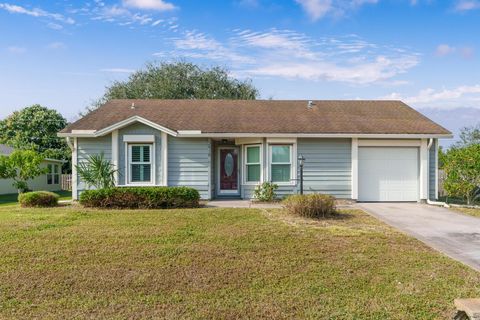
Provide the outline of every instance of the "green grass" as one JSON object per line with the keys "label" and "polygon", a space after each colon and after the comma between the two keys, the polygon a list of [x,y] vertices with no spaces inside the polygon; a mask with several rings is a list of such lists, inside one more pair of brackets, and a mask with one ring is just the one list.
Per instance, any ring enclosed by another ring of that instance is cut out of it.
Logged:
{"label": "green grass", "polygon": [[[11,205],[18,203],[18,194],[16,193],[14,194],[8,194],[0,195],[0,206]],[[53,191],[56,193],[60,195],[60,200],[69,200],[72,198],[71,193],[71,191],[59,190],[61,191]]]}
{"label": "green grass", "polygon": [[127,211],[89,210],[73,206],[50,209],[22,209],[16,206],[0,208],[0,318],[20,318],[113,318],[222,319],[255,318],[278,319],[284,318],[337,319],[444,319],[452,316],[454,298],[480,296],[480,274],[430,249],[418,241],[398,232],[360,211],[351,211],[334,220],[319,221],[289,217],[279,210],[231,209],[200,209]]}

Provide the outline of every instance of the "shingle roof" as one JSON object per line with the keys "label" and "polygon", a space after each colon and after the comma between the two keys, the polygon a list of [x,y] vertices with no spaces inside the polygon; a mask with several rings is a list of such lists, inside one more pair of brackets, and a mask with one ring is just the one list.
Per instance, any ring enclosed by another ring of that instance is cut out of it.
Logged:
{"label": "shingle roof", "polygon": [[4,144],[0,144],[0,155],[10,155],[14,150],[15,149],[11,147]]}
{"label": "shingle roof", "polygon": [[[334,134],[338,133],[355,134],[450,134],[450,132],[400,101],[375,101],[357,100],[315,101],[311,110],[307,106],[309,101],[303,100],[112,100],[61,131],[68,134],[73,130],[99,130],[134,116],[139,116],[162,126],[176,131],[181,130],[200,130],[204,133],[322,133]],[[133,102],[136,108],[131,108]]]}

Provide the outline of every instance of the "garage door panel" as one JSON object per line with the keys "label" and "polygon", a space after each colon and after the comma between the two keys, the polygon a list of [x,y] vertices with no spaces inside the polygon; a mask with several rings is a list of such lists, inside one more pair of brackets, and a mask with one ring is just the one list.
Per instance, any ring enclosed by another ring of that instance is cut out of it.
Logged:
{"label": "garage door panel", "polygon": [[359,147],[359,201],[417,201],[418,197],[418,148],[413,148]]}

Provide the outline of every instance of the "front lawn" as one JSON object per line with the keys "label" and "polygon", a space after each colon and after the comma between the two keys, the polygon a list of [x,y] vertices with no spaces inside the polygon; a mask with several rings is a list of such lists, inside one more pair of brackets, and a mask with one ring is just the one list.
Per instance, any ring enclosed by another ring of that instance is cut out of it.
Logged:
{"label": "front lawn", "polygon": [[166,318],[171,319],[298,318],[325,319],[431,319],[452,317],[454,297],[480,297],[480,274],[430,249],[418,241],[396,231],[362,212],[354,211],[343,214],[341,219],[319,222],[285,216],[280,210],[232,209],[203,209],[132,211],[101,211],[70,207],[50,209],[24,209],[13,206],[0,208],[0,318]]}
{"label": "front lawn", "polygon": [[[0,195],[0,206],[10,205],[18,203],[18,193],[13,193],[15,194],[6,194]],[[71,200],[72,196],[70,191],[61,190],[59,191],[52,191],[60,195],[60,200]]]}
{"label": "front lawn", "polygon": [[453,208],[454,210],[462,213],[468,215],[480,218],[480,209],[474,208]]}

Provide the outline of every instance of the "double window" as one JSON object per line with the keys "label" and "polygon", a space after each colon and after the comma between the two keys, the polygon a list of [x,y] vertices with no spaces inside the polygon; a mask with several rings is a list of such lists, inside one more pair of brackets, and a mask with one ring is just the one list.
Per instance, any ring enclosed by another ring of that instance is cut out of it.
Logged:
{"label": "double window", "polygon": [[[276,183],[280,183],[287,184],[294,183],[294,171],[293,154],[294,150],[292,144],[272,144],[268,146],[269,153],[268,161],[269,167],[268,169],[269,181]],[[263,167],[262,148],[260,144],[258,145],[245,145],[245,166],[244,179],[247,184],[252,183],[256,184],[263,181],[262,174]]]}
{"label": "double window", "polygon": [[246,153],[245,160],[246,168],[245,179],[247,183],[257,183],[261,181],[261,172],[262,168],[261,163],[261,145],[250,145],[245,147],[245,155]]}
{"label": "double window", "polygon": [[293,176],[292,153],[292,145],[270,145],[270,180],[275,183],[288,183],[292,182]]}
{"label": "double window", "polygon": [[55,164],[48,164],[47,166],[48,170],[47,175],[47,184],[50,185],[55,184],[59,184],[60,182],[60,172],[59,165]]}
{"label": "double window", "polygon": [[129,183],[150,183],[153,181],[152,176],[152,144],[129,144]]}

